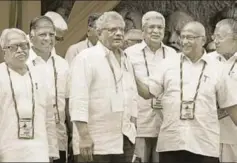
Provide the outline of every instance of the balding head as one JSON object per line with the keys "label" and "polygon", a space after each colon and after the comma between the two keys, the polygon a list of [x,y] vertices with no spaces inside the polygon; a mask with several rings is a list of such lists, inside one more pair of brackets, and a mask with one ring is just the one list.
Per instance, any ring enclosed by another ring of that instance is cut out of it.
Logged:
{"label": "balding head", "polygon": [[198,36],[202,36],[205,37],[206,35],[205,28],[200,22],[196,21],[193,21],[188,23],[183,27],[182,32],[187,31],[192,33]]}

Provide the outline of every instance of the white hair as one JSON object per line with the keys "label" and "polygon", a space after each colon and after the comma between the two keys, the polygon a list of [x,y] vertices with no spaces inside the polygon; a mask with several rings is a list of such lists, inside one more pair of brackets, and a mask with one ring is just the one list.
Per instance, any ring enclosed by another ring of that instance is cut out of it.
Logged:
{"label": "white hair", "polygon": [[6,45],[8,34],[13,32],[16,33],[17,33],[25,37],[25,42],[26,40],[29,44],[29,39],[28,41],[27,36],[25,32],[19,29],[15,28],[6,28],[8,29],[4,29],[1,34],[0,39],[0,45],[2,49],[4,49]]}
{"label": "white hair", "polygon": [[101,29],[105,28],[106,25],[112,20],[121,20],[121,23],[122,21],[124,27],[125,27],[125,23],[123,17],[118,13],[114,11],[110,11],[108,12],[104,12],[96,21],[96,26],[97,30],[101,30]]}
{"label": "white hair", "polygon": [[63,17],[59,14],[55,12],[51,11],[49,11],[44,15],[48,17],[53,21],[55,28],[63,31],[68,30],[68,26],[66,22]]}
{"label": "white hair", "polygon": [[165,20],[164,16],[160,13],[156,11],[149,11],[145,13],[142,18],[142,28],[143,28],[145,24],[146,24],[148,20],[153,19],[161,19],[163,22],[165,26]]}

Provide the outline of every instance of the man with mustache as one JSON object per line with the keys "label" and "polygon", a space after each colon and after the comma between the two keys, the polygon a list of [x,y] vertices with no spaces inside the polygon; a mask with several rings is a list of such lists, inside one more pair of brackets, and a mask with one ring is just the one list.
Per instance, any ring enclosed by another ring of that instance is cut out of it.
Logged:
{"label": "man with mustache", "polygon": [[181,11],[176,11],[174,12],[168,16],[167,21],[166,29],[165,30],[164,43],[176,49],[177,52],[180,52],[181,47],[180,46],[179,38],[181,30],[184,26],[186,24],[189,22],[194,21],[194,18],[186,13]]}
{"label": "man with mustache", "polygon": [[123,52],[122,49],[123,44],[125,23],[121,15],[114,11],[105,12],[96,22],[96,25],[99,41],[96,46],[84,50],[78,55],[76,57],[71,70],[70,105],[70,113],[73,124],[73,133],[74,131],[73,140],[74,152],[77,156],[77,162],[103,162],[107,163],[122,162],[131,162],[133,154],[133,143],[135,143],[136,130],[135,127],[135,121],[137,114],[137,89],[133,73],[133,68]]}
{"label": "man with mustache", "polygon": [[98,41],[98,37],[96,33],[96,21],[99,17],[102,14],[98,13],[92,13],[88,18],[88,25],[87,38],[85,40],[81,41],[78,43],[71,45],[68,49],[66,53],[65,58],[71,66],[73,59],[74,61],[75,56],[81,52],[83,50],[87,48],[89,48],[95,45],[96,45],[97,41]]}
{"label": "man with mustache", "polygon": [[219,122],[217,116],[217,108],[216,104],[218,103],[219,107],[226,110],[231,116],[237,125],[237,108],[236,89],[232,89],[236,86],[237,82],[229,77],[223,70],[223,65],[208,55],[206,53],[203,47],[206,41],[205,28],[200,22],[188,22],[181,31],[180,37],[182,52],[177,60],[167,60],[157,66],[155,75],[151,77],[148,84],[145,84],[137,77],[138,89],[144,98],[159,97],[160,94],[163,94],[162,98],[163,114],[163,122],[161,126],[157,147],[160,157],[160,163],[190,162],[195,163],[218,163],[219,151],[219,145],[220,133]]}
{"label": "man with mustache", "polygon": [[53,113],[52,95],[49,91],[50,86],[42,76],[45,70],[38,67],[29,67],[26,65],[26,61],[29,55],[29,48],[30,50],[29,42],[25,33],[19,29],[13,28],[3,30],[0,40],[0,44],[3,50],[5,63],[0,64],[0,71],[1,75],[0,82],[0,103],[1,101],[0,110],[0,120],[1,118],[0,126],[1,130],[0,139],[0,162],[49,162],[49,158],[57,158],[59,157],[57,144],[55,123]]}
{"label": "man with mustache", "polygon": [[54,97],[53,104],[54,102],[54,109],[55,113],[54,114],[57,130],[57,135],[59,147],[60,159],[54,162],[66,162],[67,140],[67,132],[65,123],[66,115],[65,116],[66,98],[67,100],[69,95],[68,86],[68,77],[69,67],[67,61],[55,53],[53,49],[55,45],[55,38],[56,32],[54,24],[51,19],[46,16],[40,16],[32,20],[30,24],[30,40],[32,44],[30,51],[30,55],[31,57],[28,61],[30,65],[38,67],[42,67],[45,71],[44,75],[47,82],[52,83],[53,87],[51,89],[52,93]]}
{"label": "man with mustache", "polygon": [[[169,59],[174,59],[177,55],[174,49],[163,44],[162,41],[164,37],[165,23],[165,19],[163,15],[155,11],[150,11],[145,13],[142,19],[142,33],[144,40],[140,43],[134,45],[126,49],[125,52],[130,59],[133,65],[135,71],[135,75],[141,79],[145,82],[147,82],[150,76],[156,71],[156,67],[162,60]],[[159,101],[160,99],[145,100],[145,99],[139,96],[138,104],[137,135],[135,146],[135,155],[139,158],[141,158],[142,162],[158,162],[159,160],[158,154],[156,150],[157,139],[162,121],[162,113],[161,111],[162,107]]]}
{"label": "man with mustache", "polygon": [[[234,72],[237,72],[236,62],[237,56],[237,21],[233,19],[223,19],[216,24],[215,30],[213,36],[213,42],[215,43],[216,47],[216,51],[208,54],[213,57],[218,61],[223,62],[224,66],[225,65],[224,69],[226,74],[228,75],[235,80],[237,80],[237,74]],[[236,141],[237,133],[237,128],[225,110],[223,110],[219,109],[220,131],[220,162],[237,162],[237,139]]]}

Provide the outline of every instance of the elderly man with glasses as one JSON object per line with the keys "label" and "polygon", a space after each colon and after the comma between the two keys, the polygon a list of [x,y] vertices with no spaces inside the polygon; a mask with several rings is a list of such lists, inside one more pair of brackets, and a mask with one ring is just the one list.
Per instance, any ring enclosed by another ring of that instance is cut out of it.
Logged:
{"label": "elderly man with glasses", "polygon": [[[213,37],[212,37],[214,42],[216,46],[216,51],[208,54],[225,65],[224,69],[226,74],[232,76],[230,77],[237,81],[237,68],[236,64],[237,58],[237,21],[232,19],[224,19],[220,21],[216,24],[216,25]],[[237,162],[237,128],[226,111],[220,108],[218,112],[220,123],[220,158],[219,156],[220,162]],[[235,89],[234,86],[233,89]]]}
{"label": "elderly man with glasses", "polygon": [[1,131],[0,138],[0,162],[49,162],[50,157],[59,158],[56,135],[56,128],[54,118],[54,113],[51,93],[49,90],[50,86],[42,76],[44,70],[37,67],[29,67],[26,65],[26,61],[29,55],[30,46],[26,34],[22,31],[15,28],[9,28],[11,29],[6,29],[1,33],[0,44],[4,53],[4,63],[0,64],[0,71],[1,75],[0,82],[0,100],[1,104],[0,109],[0,127]]}
{"label": "elderly man with glasses", "polygon": [[105,12],[96,22],[96,24],[99,41],[96,46],[84,50],[76,57],[73,65],[72,65],[70,97],[70,115],[74,126],[73,131],[74,133],[73,138],[74,154],[78,155],[76,160],[79,162],[85,162],[89,161],[110,163],[119,162],[131,162],[133,154],[133,145],[135,142],[136,131],[135,126],[135,119],[137,115],[137,89],[133,73],[133,69],[132,66],[121,49],[123,45],[125,23],[121,15],[113,11]]}
{"label": "elderly man with glasses", "polygon": [[169,60],[165,61],[157,66],[157,70],[155,75],[151,77],[148,84],[144,84],[141,80],[137,79],[138,89],[141,95],[146,98],[157,97],[162,94],[163,117],[163,122],[161,126],[157,147],[160,157],[160,163],[190,162],[195,163],[218,163],[219,151],[220,130],[217,112],[217,102],[219,107],[226,110],[237,124],[237,108],[236,89],[232,89],[236,86],[237,81],[230,78],[223,70],[223,65],[208,55],[203,48],[206,39],[204,26],[198,22],[190,22],[185,25],[181,31],[180,38],[182,51],[179,55],[179,59],[171,61]]}
{"label": "elderly man with glasses", "polygon": [[[161,60],[174,59],[178,56],[173,48],[167,46],[162,43],[164,37],[165,25],[165,19],[163,15],[155,11],[150,11],[145,13],[142,19],[142,34],[144,38],[142,42],[125,49],[125,53],[127,54],[131,61],[133,65],[135,71],[135,75],[144,81],[148,81],[149,77],[156,72],[156,65],[160,64]],[[140,97],[138,101],[138,108],[137,131],[137,136],[135,146],[135,153],[136,157],[140,158],[142,162],[158,162],[159,160],[158,154],[156,151],[157,138],[158,138],[160,127],[162,123],[162,107],[160,103],[160,99],[155,98],[150,100],[145,100],[144,98]]]}
{"label": "elderly man with glasses", "polygon": [[45,80],[53,85],[51,88],[52,93],[54,97],[54,101],[53,99],[55,114],[54,114],[57,130],[57,135],[59,147],[60,156],[60,160],[55,160],[55,162],[65,162],[66,160],[67,146],[68,142],[66,126],[65,122],[66,116],[66,106],[68,99],[69,93],[68,84],[69,66],[66,60],[58,55],[52,50],[55,45],[55,38],[56,32],[54,24],[51,19],[46,16],[40,16],[33,19],[30,24],[30,40],[32,44],[31,46],[30,53],[31,58],[28,59],[28,64],[36,67],[40,67],[45,70]]}

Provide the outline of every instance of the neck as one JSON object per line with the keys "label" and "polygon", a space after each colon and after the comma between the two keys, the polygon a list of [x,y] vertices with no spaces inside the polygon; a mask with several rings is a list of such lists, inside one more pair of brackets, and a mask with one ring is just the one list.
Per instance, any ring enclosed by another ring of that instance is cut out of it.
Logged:
{"label": "neck", "polygon": [[43,52],[38,49],[34,47],[32,47],[33,51],[44,60],[47,61],[49,58],[51,53],[49,52]]}
{"label": "neck", "polygon": [[23,75],[27,72],[27,68],[26,64],[19,66],[11,64],[7,64],[8,67],[20,74]]}
{"label": "neck", "polygon": [[150,41],[146,41],[145,39],[145,41],[147,45],[150,49],[151,51],[155,53],[161,46],[161,43],[155,43]]}
{"label": "neck", "polygon": [[94,47],[96,44],[98,42],[93,39],[89,37],[88,38],[89,41]]}
{"label": "neck", "polygon": [[203,48],[202,50],[196,51],[192,53],[189,54],[191,55],[186,55],[193,63],[197,62],[203,55],[204,53]]}

